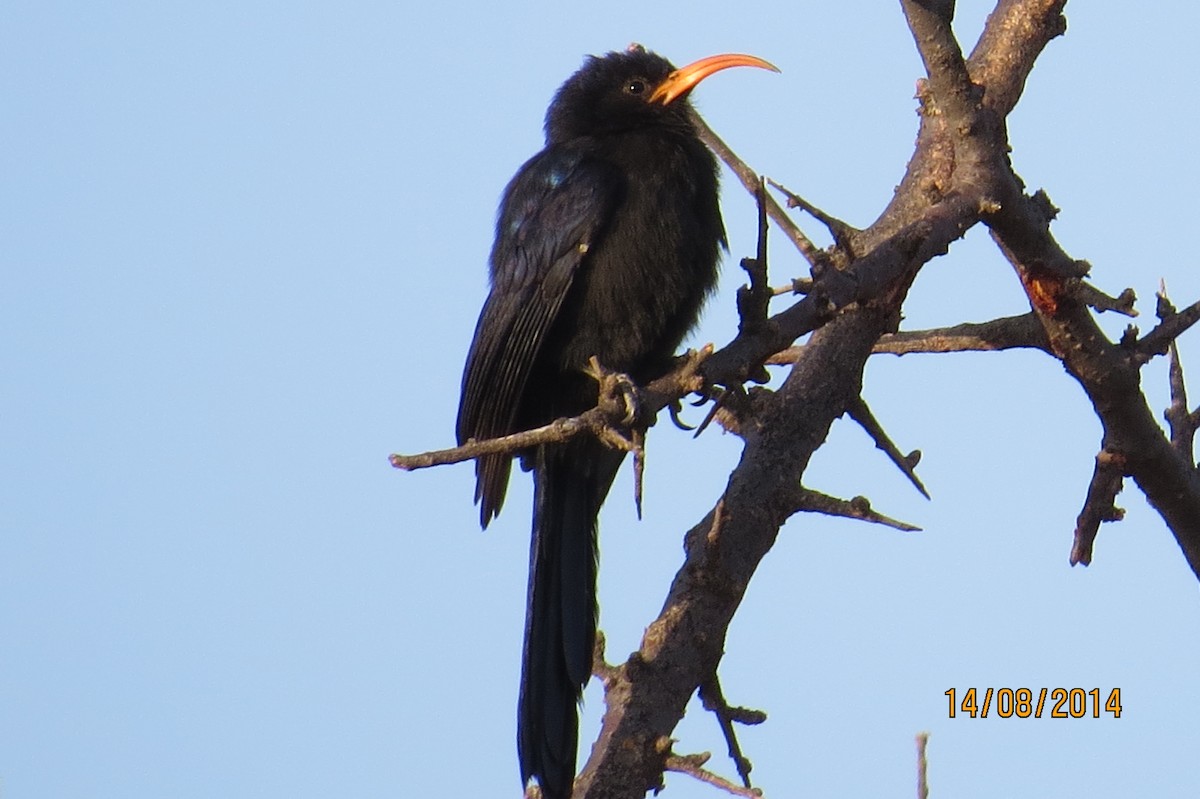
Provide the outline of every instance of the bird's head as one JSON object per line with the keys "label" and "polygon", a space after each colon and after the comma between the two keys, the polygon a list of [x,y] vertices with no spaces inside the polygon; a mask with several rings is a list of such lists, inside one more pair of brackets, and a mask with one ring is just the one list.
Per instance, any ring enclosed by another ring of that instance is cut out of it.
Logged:
{"label": "bird's head", "polygon": [[581,136],[598,135],[660,125],[676,126],[687,117],[686,99],[691,90],[708,76],[730,67],[750,66],[780,71],[768,62],[753,56],[736,54],[717,55],[704,58],[678,69],[664,58],[637,45],[631,45],[626,51],[609,53],[603,56],[589,56],[583,67],[568,79],[558,91],[547,113],[545,128],[548,142],[562,142]]}

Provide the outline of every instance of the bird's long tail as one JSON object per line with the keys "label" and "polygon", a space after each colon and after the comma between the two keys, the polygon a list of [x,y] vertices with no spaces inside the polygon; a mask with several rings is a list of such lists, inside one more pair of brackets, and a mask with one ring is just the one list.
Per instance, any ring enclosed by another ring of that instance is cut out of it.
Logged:
{"label": "bird's long tail", "polygon": [[518,749],[523,784],[535,776],[546,799],[568,799],[575,774],[578,727],[578,705],[584,685],[590,678],[597,617],[596,588],[597,559],[596,536],[597,515],[624,455],[593,440],[578,440],[567,444],[542,447],[534,471],[535,492],[529,585],[518,718]]}

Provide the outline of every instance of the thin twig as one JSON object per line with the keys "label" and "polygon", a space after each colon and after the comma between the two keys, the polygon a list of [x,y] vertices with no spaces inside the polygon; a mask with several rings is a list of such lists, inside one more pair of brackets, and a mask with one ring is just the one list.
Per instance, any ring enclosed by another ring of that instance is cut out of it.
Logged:
{"label": "thin twig", "polygon": [[1200,424],[1200,411],[1189,412],[1185,379],[1176,341],[1172,341],[1169,347],[1169,357],[1168,378],[1170,389],[1170,403],[1164,415],[1169,425],[1172,445],[1178,450],[1188,463],[1195,463],[1194,440]]}
{"label": "thin twig", "polygon": [[930,495],[914,471],[920,456],[919,450],[907,455],[902,454],[884,430],[860,395],[853,399],[847,409],[847,413],[871,436],[877,448],[883,451],[926,499],[930,499]]}
{"label": "thin twig", "polygon": [[[1018,348],[1031,348],[1051,352],[1043,327],[1032,312],[1017,316],[1001,318],[982,323],[964,323],[948,327],[913,331],[900,331],[883,335],[873,349],[873,354],[885,354],[902,355],[920,353],[936,353],[996,351]],[[768,364],[777,365],[794,363],[804,351],[804,345],[797,345],[781,351],[767,360]]]}
{"label": "thin twig", "polygon": [[721,789],[735,796],[752,797],[763,797],[761,789],[738,786],[730,781],[701,767],[711,758],[707,752],[695,755],[668,755],[665,760],[665,770],[686,774],[700,781]]}
{"label": "thin twig", "polygon": [[758,228],[756,258],[743,258],[740,263],[749,276],[749,285],[739,288],[737,295],[737,305],[739,317],[739,333],[753,335],[762,329],[767,323],[770,301],[773,296],[768,280],[768,250],[767,245],[768,223],[765,184],[760,181],[756,195],[756,203],[758,211]]}
{"label": "thin twig", "polygon": [[410,455],[392,454],[389,459],[393,467],[407,471],[461,462],[492,454],[510,454],[545,443],[562,443],[584,433],[592,432],[602,424],[607,415],[598,408],[594,408],[577,417],[561,418],[540,427],[496,438],[479,441],[473,439],[460,446]]}
{"label": "thin twig", "polygon": [[[755,193],[761,177],[734,153],[729,147],[707,124],[693,109],[691,116],[699,137],[723,162],[727,164],[751,194]],[[767,196],[767,212],[810,265],[815,265],[822,257],[820,250],[800,229],[783,208],[772,198]]]}
{"label": "thin twig", "polygon": [[873,510],[868,499],[862,496],[855,497],[850,500],[839,499],[807,488],[801,488],[798,495],[798,500],[795,510],[803,512],[814,512],[875,523],[905,532],[920,532],[922,528],[883,515]]}
{"label": "thin twig", "polygon": [[[647,427],[659,410],[689,392],[698,390],[704,385],[698,369],[714,350],[710,344],[698,350],[691,350],[676,360],[676,366],[671,372],[640,388],[625,376],[595,367],[600,383],[598,405],[577,416],[560,418],[540,427],[482,441],[471,440],[460,446],[409,455],[391,454],[388,459],[394,468],[408,471],[461,462],[492,454],[512,454],[543,444],[565,442],[581,434],[592,434],[612,447],[637,454],[641,449],[641,441],[625,437],[624,431]],[[620,402],[609,399],[619,392]]]}
{"label": "thin twig", "polygon": [[813,284],[812,278],[793,278],[788,285],[776,287],[772,290],[775,296],[790,295],[802,295],[807,294],[811,291]]}
{"label": "thin twig", "polygon": [[930,734],[927,732],[921,732],[916,736],[917,752],[917,767],[918,771],[917,786],[917,795],[918,799],[927,799],[928,795],[927,766],[927,747]]}
{"label": "thin twig", "polygon": [[639,428],[635,428],[632,433],[632,440],[635,448],[633,465],[634,475],[634,499],[636,512],[638,520],[642,519],[644,472],[646,458],[645,453],[645,431]]}
{"label": "thin twig", "polygon": [[763,723],[766,719],[765,712],[738,707],[730,707],[721,688],[718,676],[715,671],[710,678],[699,687],[699,694],[703,707],[716,716],[726,741],[729,756],[733,761],[744,786],[751,789],[750,775],[752,764],[742,751],[735,732],[734,722],[751,725]]}
{"label": "thin twig", "polygon": [[829,231],[836,245],[841,248],[848,248],[851,236],[858,231],[852,226],[840,219],[829,214],[779,183],[771,179],[767,179],[767,183],[785,196],[789,208],[798,207],[823,224]]}

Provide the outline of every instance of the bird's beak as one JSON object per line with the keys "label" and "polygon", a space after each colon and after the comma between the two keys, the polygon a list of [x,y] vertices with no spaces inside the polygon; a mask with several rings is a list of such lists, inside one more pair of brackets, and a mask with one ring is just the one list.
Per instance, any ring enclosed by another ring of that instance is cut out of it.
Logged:
{"label": "bird's beak", "polygon": [[739,54],[722,54],[703,58],[674,71],[658,86],[649,98],[650,102],[657,102],[667,105],[688,94],[696,85],[709,76],[724,69],[740,66],[758,67],[776,72],[781,71],[770,63],[754,56]]}

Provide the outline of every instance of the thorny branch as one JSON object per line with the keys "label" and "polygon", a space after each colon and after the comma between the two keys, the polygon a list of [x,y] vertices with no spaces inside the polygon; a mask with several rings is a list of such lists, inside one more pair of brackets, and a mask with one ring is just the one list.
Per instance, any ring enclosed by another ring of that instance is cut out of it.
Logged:
{"label": "thorny branch", "polygon": [[[1061,342],[1043,319],[1060,297],[1089,317],[1089,300],[1079,298],[1086,263],[1038,245],[1053,208],[1042,193],[1026,196],[1010,161],[1004,119],[1016,104],[1037,56],[1050,40],[1064,31],[1063,0],[1000,0],[970,58],[964,59],[950,28],[951,3],[901,2],[929,75],[921,95],[922,113],[916,148],[903,181],[877,221],[820,256],[805,237],[788,232],[814,269],[807,296],[772,316],[758,333],[740,335],[704,363],[701,373],[710,381],[733,386],[806,332],[814,332],[777,391],[757,390],[736,408],[746,448],[718,504],[686,537],[687,560],[677,575],[660,617],[648,628],[641,648],[612,679],[603,730],[577,785],[577,796],[638,796],[661,785],[662,756],[651,745],[674,728],[691,693],[714,672],[724,645],[724,632],[758,562],[772,544],[781,524],[813,497],[799,486],[810,455],[822,442],[832,420],[846,411],[860,394],[862,367],[885,333],[893,332],[908,288],[917,271],[978,221],[984,221],[1020,262],[1037,266],[1021,276],[1036,300],[1032,314],[1003,325],[1004,338],[996,328],[957,330],[991,346],[1031,346],[1063,357]],[[751,191],[758,176],[735,159],[725,157]],[[1195,470],[1180,460],[1165,467],[1179,478]],[[779,222],[779,210],[769,203],[770,218]],[[1173,531],[1181,519],[1167,518]]]}
{"label": "thorny branch", "polygon": [[1102,522],[1117,521],[1124,517],[1124,512],[1115,506],[1116,495],[1122,490],[1125,467],[1124,460],[1121,455],[1102,450],[1096,457],[1095,468],[1083,508],[1078,516],[1070,559],[1072,565],[1080,564],[1087,565],[1091,563],[1093,544]]}
{"label": "thorny branch", "polygon": [[752,797],[760,797],[764,794],[760,789],[747,786],[739,786],[703,767],[711,757],[708,752],[694,755],[682,755],[668,754],[663,762],[665,770],[686,774],[735,796]]}
{"label": "thorny branch", "polygon": [[[811,265],[811,278],[791,281],[806,294],[784,309],[745,323],[732,341],[707,356],[683,359],[676,370],[637,392],[642,430],[657,411],[693,391],[711,393],[719,385],[730,398],[717,417],[744,440],[743,454],[719,500],[685,536],[685,561],[675,577],[661,613],[647,628],[639,649],[622,664],[602,664],[606,708],[602,729],[573,793],[578,797],[638,797],[662,787],[664,769],[707,775],[700,756],[674,756],[669,741],[690,697],[715,674],[724,649],[726,630],[757,567],[787,519],[799,511],[816,510],[912,529],[873,512],[865,499],[837,500],[801,486],[807,464],[837,417],[860,410],[863,367],[871,354],[1033,348],[1058,358],[1089,397],[1104,428],[1101,449],[1077,525],[1071,561],[1087,563],[1101,522],[1120,518],[1114,500],[1125,477],[1132,477],[1175,536],[1193,570],[1200,576],[1200,476],[1191,455],[1200,411],[1189,411],[1174,340],[1200,318],[1200,303],[1161,315],[1158,327],[1139,339],[1134,332],[1115,344],[1095,324],[1093,309],[1132,313],[1133,292],[1108,297],[1082,281],[1089,265],[1063,251],[1048,230],[1057,211],[1044,192],[1027,193],[1011,162],[1006,123],[1043,48],[1065,31],[1064,0],[999,0],[970,56],[965,57],[952,30],[952,0],[900,0],[926,73],[918,92],[920,112],[916,144],[903,179],[876,221],[863,230],[830,226],[836,242],[827,250],[818,249],[771,196],[761,193],[763,209]],[[980,221],[1012,264],[1030,302],[1028,314],[928,331],[897,332],[903,302],[919,270]],[[1170,352],[1172,361],[1171,437],[1156,423],[1140,387],[1140,367],[1155,355]],[[752,193],[761,192],[762,180],[698,119],[703,137]],[[790,367],[778,388],[744,390],[743,382],[762,373],[766,362]],[[531,444],[507,440],[469,443],[453,457],[473,458],[486,445],[516,451]],[[579,419],[556,422],[540,436],[577,435],[591,426]],[[422,465],[404,457],[400,466]]]}
{"label": "thorny branch", "polygon": [[[873,349],[873,354],[886,354],[901,355],[917,353],[943,353],[977,351],[993,351],[1021,348],[1039,349],[1049,353],[1049,345],[1042,327],[1033,313],[1027,313],[1019,316],[1006,317],[982,323],[965,323],[945,328],[889,333],[882,336]],[[767,360],[768,364],[781,365],[794,363],[804,352],[804,345],[796,345],[776,353]]]}
{"label": "thorny branch", "polygon": [[921,528],[883,515],[874,510],[866,497],[857,496],[849,500],[840,499],[813,490],[803,489],[798,494],[797,512],[812,512],[871,522],[906,532],[918,532]]}
{"label": "thorny branch", "polygon": [[[757,193],[762,180],[760,175],[743,162],[693,109],[691,118],[702,140],[712,150],[730,167],[746,189],[753,194]],[[791,219],[775,200],[768,195],[764,198],[767,214],[771,217],[808,262],[814,265],[823,258],[823,253],[803,232]]]}
{"label": "thorny branch", "polygon": [[847,414],[865,430],[875,443],[877,448],[884,452],[909,480],[922,496],[930,500],[930,495],[914,470],[920,459],[920,451],[914,451],[906,455],[902,454],[881,426],[860,395],[852,399],[847,409]]}
{"label": "thorny branch", "polygon": [[704,709],[715,714],[721,727],[728,749],[729,756],[733,761],[745,788],[751,789],[750,775],[752,764],[742,751],[734,727],[735,722],[748,725],[761,724],[766,720],[766,714],[760,711],[728,705],[718,677],[715,673],[699,687],[698,693]]}
{"label": "thorny branch", "polygon": [[[607,372],[597,366],[599,400],[597,406],[575,417],[564,417],[537,428],[483,441],[472,440],[456,447],[410,455],[392,454],[388,459],[394,468],[409,471],[472,460],[483,455],[503,453],[511,455],[545,443],[562,443],[580,435],[592,435],[617,448],[636,453],[639,449],[637,434],[652,424],[658,412],[688,393],[701,390],[703,384],[698,375],[699,366],[712,353],[711,346],[692,351],[676,359],[676,367],[668,374],[644,387],[638,387],[625,376]],[[630,418],[630,405],[635,409],[635,418]]]}

